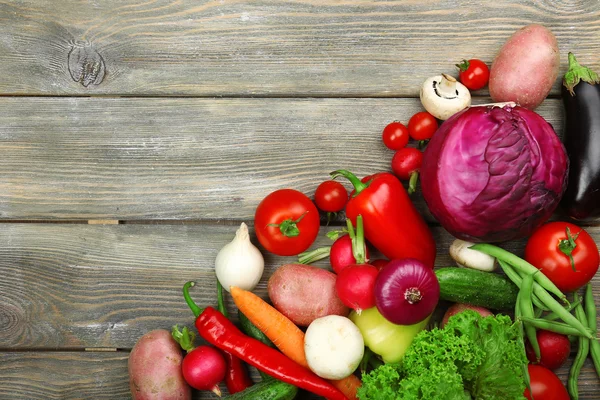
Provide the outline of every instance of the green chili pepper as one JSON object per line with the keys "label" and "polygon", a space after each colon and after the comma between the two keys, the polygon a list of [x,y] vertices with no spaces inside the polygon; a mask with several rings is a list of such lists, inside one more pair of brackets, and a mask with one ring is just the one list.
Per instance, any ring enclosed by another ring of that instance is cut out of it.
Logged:
{"label": "green chili pepper", "polygon": [[[578,378],[582,367],[589,352],[590,344],[589,339],[582,337],[579,338],[578,350],[569,372],[567,387],[571,400],[578,400]],[[583,324],[587,324],[587,318],[581,304],[579,304],[575,309],[577,319]],[[576,292],[573,299],[578,300],[579,296]]]}

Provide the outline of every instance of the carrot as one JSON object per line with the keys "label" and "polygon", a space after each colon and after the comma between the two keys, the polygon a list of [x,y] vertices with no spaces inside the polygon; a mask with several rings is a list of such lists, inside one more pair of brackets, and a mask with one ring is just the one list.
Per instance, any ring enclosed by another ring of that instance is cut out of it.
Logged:
{"label": "carrot", "polygon": [[[297,363],[309,369],[304,350],[304,332],[299,328],[289,319],[254,293],[232,286],[230,289],[230,293],[238,309],[260,330],[273,342],[282,353]],[[354,375],[350,376],[341,380],[330,381],[333,385],[345,395],[349,399],[354,400],[358,389],[361,385],[361,381]]]}
{"label": "carrot", "polygon": [[281,352],[297,363],[307,368],[308,366],[304,350],[304,333],[289,319],[254,293],[232,286],[230,290],[231,295],[238,309],[259,329],[274,343]]}

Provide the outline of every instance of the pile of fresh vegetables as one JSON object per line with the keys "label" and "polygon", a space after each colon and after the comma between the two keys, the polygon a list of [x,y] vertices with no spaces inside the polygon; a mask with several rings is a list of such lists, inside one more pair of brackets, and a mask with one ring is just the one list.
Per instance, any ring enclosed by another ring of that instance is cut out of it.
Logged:
{"label": "pile of fresh vegetables", "polygon": [[[140,338],[129,358],[131,389],[134,399],[190,399],[192,388],[221,394],[219,384],[224,381],[231,399],[293,399],[300,388],[328,399],[578,399],[578,376],[584,361],[590,356],[600,377],[600,345],[591,282],[600,264],[598,246],[584,228],[569,222],[547,222],[562,201],[566,214],[579,219],[600,216],[600,86],[597,75],[579,64],[571,53],[563,94],[567,112],[566,149],[550,124],[533,110],[545,99],[558,75],[559,55],[555,36],[543,26],[530,25],[514,33],[501,50],[490,68],[477,58],[459,62],[459,79],[443,73],[424,81],[420,97],[425,110],[414,115],[406,125],[394,120],[382,130],[382,143],[394,152],[390,170],[361,178],[343,168],[315,188],[314,200],[290,187],[270,193],[257,205],[253,231],[264,251],[297,258],[276,270],[268,279],[268,301],[252,292],[264,275],[264,255],[251,241],[249,229],[243,222],[231,242],[222,247],[215,260],[217,308],[197,306],[190,295],[193,282],[183,284],[183,298],[196,317],[195,328],[205,344],[194,346],[195,334],[187,327],[153,331]],[[434,269],[437,247],[431,231],[409,196],[416,190],[419,175],[423,196],[432,215],[456,238],[448,250],[457,266]],[[327,233],[332,245],[310,250],[321,230],[321,212],[326,214],[328,225],[334,215],[345,211],[346,225]],[[487,86],[493,99],[503,104],[471,106],[471,91]],[[573,342],[577,346],[566,389],[553,372],[567,361]],[[523,258],[491,243],[528,238]],[[223,293],[228,291],[238,310],[237,325],[229,319]],[[433,313],[443,302],[453,302],[440,321]],[[257,384],[250,379],[246,365],[256,368],[263,379]],[[331,270],[309,264],[328,257]],[[353,190],[349,194],[341,180],[347,180]],[[373,249],[385,257],[371,260]],[[400,181],[408,181],[408,192]]]}

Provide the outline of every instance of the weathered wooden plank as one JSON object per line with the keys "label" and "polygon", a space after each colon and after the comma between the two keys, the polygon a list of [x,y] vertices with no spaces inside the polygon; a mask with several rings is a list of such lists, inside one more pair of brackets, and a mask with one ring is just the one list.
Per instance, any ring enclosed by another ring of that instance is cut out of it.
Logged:
{"label": "weathered wooden plank", "polygon": [[[500,2],[478,1],[404,1],[400,2],[315,0],[288,2],[279,0],[245,1],[182,1],[166,0],[146,1],[58,2],[49,0],[0,2],[0,94],[51,94],[175,95],[358,96],[417,96],[420,84],[431,74],[456,71],[454,65],[463,58],[478,57],[490,63],[505,40],[517,29],[531,22],[546,24],[557,36],[562,57],[561,73],[566,70],[566,53],[571,50],[592,67],[600,70],[600,62],[596,56],[600,50],[600,11],[595,0],[577,1],[556,1],[512,0]],[[552,93],[558,93],[558,80]]]}
{"label": "weathered wooden plank", "polygon": [[[70,352],[0,352],[0,397],[13,400],[40,398],[51,400],[88,399],[130,399],[127,367],[128,352],[106,353]],[[600,399],[598,377],[589,358],[582,368],[579,380],[579,398],[583,400]],[[570,360],[556,373],[566,385]],[[214,395],[209,392],[194,391],[194,399],[214,399]],[[318,399],[304,393],[297,400]],[[223,386],[222,393],[227,393]]]}
{"label": "weathered wooden plank", "polygon": [[[200,306],[216,304],[214,260],[219,249],[233,238],[237,225],[103,225],[4,224],[0,232],[0,349],[73,348],[109,348],[130,349],[144,332],[158,328],[169,328],[176,324],[192,326],[194,318],[181,297],[182,284],[191,279],[199,283],[191,292]],[[295,261],[295,257],[278,257],[264,252],[266,261],[266,271],[255,292],[266,298],[266,284],[269,277],[278,266]],[[437,266],[453,265],[447,253],[452,237],[441,228],[437,227],[432,229],[438,245]],[[507,243],[507,248],[522,255],[523,241]],[[324,227],[314,248],[332,243],[323,234],[329,230]],[[600,274],[595,279],[595,295],[600,305]],[[600,227],[592,227],[587,229],[600,243]],[[315,265],[327,267],[329,261],[323,260]]]}
{"label": "weathered wooden plank", "polygon": [[[381,140],[381,131],[386,124],[396,119],[406,122],[421,107],[418,99],[135,99],[81,98],[0,98],[0,219],[38,220],[43,219],[123,220],[144,219],[253,219],[255,208],[265,195],[276,189],[292,187],[312,196],[317,185],[335,169],[346,168],[361,176],[389,169],[393,152],[385,148]],[[559,100],[547,100],[538,111],[561,132],[563,111]],[[428,213],[418,193],[414,198],[420,211]]]}

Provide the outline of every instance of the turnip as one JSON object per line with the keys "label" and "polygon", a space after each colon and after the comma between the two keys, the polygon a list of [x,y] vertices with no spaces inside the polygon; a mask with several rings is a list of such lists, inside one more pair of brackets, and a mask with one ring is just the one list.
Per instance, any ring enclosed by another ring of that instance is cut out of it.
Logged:
{"label": "turnip", "polygon": [[331,315],[314,320],[307,328],[304,345],[306,358],[310,369],[319,376],[326,379],[340,380],[349,376],[356,370],[364,354],[364,342],[360,330],[350,319],[341,316]]}

